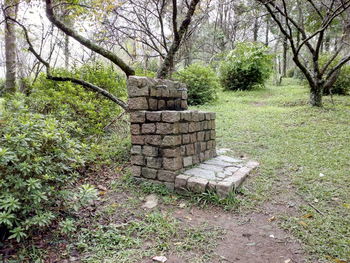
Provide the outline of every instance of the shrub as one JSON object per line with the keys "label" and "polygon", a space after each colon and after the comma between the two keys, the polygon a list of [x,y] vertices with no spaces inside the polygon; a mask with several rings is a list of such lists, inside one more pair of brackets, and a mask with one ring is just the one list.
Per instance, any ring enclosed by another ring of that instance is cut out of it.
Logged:
{"label": "shrub", "polygon": [[334,94],[343,95],[350,95],[350,66],[348,65],[346,65],[342,67],[339,75],[335,83],[331,89],[332,90],[325,90],[324,93],[325,95],[329,95],[330,93]]}
{"label": "shrub", "polygon": [[236,48],[229,53],[225,60],[222,61],[220,68],[220,78],[222,86],[227,90],[249,90],[258,85],[263,85],[265,81],[269,78],[273,68],[272,63],[272,56],[267,52],[267,48],[261,44],[255,43],[241,43],[236,46]]}
{"label": "shrub", "polygon": [[[87,90],[81,86],[73,84],[69,82],[58,82],[47,80],[45,76],[41,75],[31,88],[32,92],[27,98],[27,102],[32,111],[44,114],[53,114],[58,120],[77,121],[82,132],[86,135],[97,135],[103,133],[103,128],[116,116],[121,112],[121,108],[115,103],[92,91]],[[85,80],[109,91],[109,92],[122,99],[126,99],[126,83],[125,78],[121,76],[110,67],[104,66],[101,64],[96,64],[92,65],[86,65],[77,69],[72,73],[61,70],[56,71],[55,74],[65,76],[70,75]]]}
{"label": "shrub", "polygon": [[84,161],[83,154],[87,147],[71,137],[67,130],[76,128],[76,124],[71,122],[61,122],[52,117],[39,114],[30,113],[24,105],[22,95],[16,95],[6,106],[6,113],[0,128],[0,206],[0,229],[7,229],[10,233],[10,238],[14,238],[18,241],[26,237],[29,233],[49,225],[58,215],[58,211],[69,208],[75,210],[89,199],[95,196],[95,190],[87,185],[83,186],[78,193],[68,190],[78,176],[77,169],[83,165]]}
{"label": "shrub", "polygon": [[188,91],[188,103],[191,105],[198,105],[206,103],[211,102],[216,99],[216,93],[219,86],[218,80],[216,75],[214,71],[210,67],[199,64],[193,64],[181,70],[174,75],[176,79],[186,84]]}

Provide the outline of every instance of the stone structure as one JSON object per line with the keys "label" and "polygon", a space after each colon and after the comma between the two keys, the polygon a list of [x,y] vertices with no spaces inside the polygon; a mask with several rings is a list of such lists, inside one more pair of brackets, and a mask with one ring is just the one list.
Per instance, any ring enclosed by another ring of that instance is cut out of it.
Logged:
{"label": "stone structure", "polygon": [[[222,173],[215,173],[215,177],[206,178],[207,173],[200,169],[198,176],[191,175],[186,169],[216,157],[215,113],[192,111],[187,110],[187,89],[183,84],[174,81],[133,76],[128,78],[128,87],[132,145],[131,154],[132,172],[133,176],[139,179],[164,184],[171,189],[181,190],[185,188],[195,191],[204,191],[210,187],[215,191],[218,184],[217,192],[223,196],[236,187],[237,183],[233,178],[233,174],[243,167],[225,167],[225,162],[220,163],[224,165]],[[232,161],[228,166],[233,166]]]}

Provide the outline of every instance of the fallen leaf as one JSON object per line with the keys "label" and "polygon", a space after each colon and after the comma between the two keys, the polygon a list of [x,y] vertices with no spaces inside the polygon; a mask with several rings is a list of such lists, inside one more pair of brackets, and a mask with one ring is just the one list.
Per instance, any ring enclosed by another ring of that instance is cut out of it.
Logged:
{"label": "fallen leaf", "polygon": [[99,194],[100,195],[102,196],[106,194],[108,192],[104,191],[100,191]]}
{"label": "fallen leaf", "polygon": [[285,263],[289,263],[293,261],[290,259],[288,259],[283,262]]}
{"label": "fallen leaf", "polygon": [[107,190],[107,188],[101,185],[98,185],[97,188],[102,191],[106,192]]}
{"label": "fallen leaf", "polygon": [[276,218],[277,217],[273,216],[267,220],[270,222],[272,222],[276,220]]}
{"label": "fallen leaf", "polygon": [[301,217],[307,219],[309,218],[312,218],[313,216],[313,214],[305,214],[305,215]]}
{"label": "fallen leaf", "polygon": [[179,206],[181,208],[185,208],[186,207],[186,203],[180,203]]}
{"label": "fallen leaf", "polygon": [[350,204],[344,203],[346,204],[343,204],[344,207],[350,209]]}
{"label": "fallen leaf", "polygon": [[307,223],[304,222],[304,221],[300,221],[297,223],[305,227],[308,227]]}

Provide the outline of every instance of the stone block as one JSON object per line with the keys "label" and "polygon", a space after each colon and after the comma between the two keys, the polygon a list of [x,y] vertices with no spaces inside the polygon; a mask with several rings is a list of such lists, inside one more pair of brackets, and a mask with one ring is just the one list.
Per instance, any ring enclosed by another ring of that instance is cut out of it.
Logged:
{"label": "stone block", "polygon": [[133,123],[143,123],[145,122],[145,118],[146,112],[144,111],[139,111],[135,112],[131,112],[130,115],[130,122]]}
{"label": "stone block", "polygon": [[138,97],[148,97],[150,92],[149,91],[149,87],[145,86],[147,87],[130,86],[128,86],[128,92],[129,98]]}
{"label": "stone block", "polygon": [[181,112],[175,111],[163,111],[162,114],[162,120],[163,122],[167,122],[172,123],[179,122],[181,118]]}
{"label": "stone block", "polygon": [[142,127],[142,134],[152,134],[156,132],[156,125],[153,123],[145,123],[147,124],[143,124]]}
{"label": "stone block", "polygon": [[185,122],[186,123],[179,123],[179,132],[183,134],[188,133],[189,131],[189,124]]}
{"label": "stone block", "polygon": [[187,91],[182,91],[181,94],[182,94],[181,97],[182,100],[187,100],[188,99],[188,95]]}
{"label": "stone block", "polygon": [[208,190],[213,192],[217,192],[216,185],[217,187],[217,182],[215,181],[210,180],[208,184]]}
{"label": "stone block", "polygon": [[187,144],[186,146],[185,144],[186,150],[186,154],[187,156],[194,155],[195,153],[195,148],[194,144]]}
{"label": "stone block", "polygon": [[196,154],[192,156],[193,165],[200,163],[199,157],[200,156]]}
{"label": "stone block", "polygon": [[211,120],[211,115],[208,111],[205,115],[205,120]]}
{"label": "stone block", "polygon": [[207,143],[205,142],[200,142],[201,151],[203,151],[207,150]]}
{"label": "stone block", "polygon": [[181,109],[185,110],[188,109],[188,104],[187,100],[181,100]]}
{"label": "stone block", "polygon": [[138,124],[131,124],[130,129],[131,127],[131,134],[134,135],[140,135],[141,131],[140,133],[140,125]]}
{"label": "stone block", "polygon": [[134,98],[129,98],[128,104],[129,110],[148,110],[148,102],[146,97],[136,97]]}
{"label": "stone block", "polygon": [[164,137],[162,141],[162,144],[160,145],[165,146],[174,146],[181,145],[181,135],[168,135],[164,136]]}
{"label": "stone block", "polygon": [[192,156],[187,156],[189,157],[184,157],[183,160],[183,165],[184,167],[188,167],[192,165],[193,164],[192,160]]}
{"label": "stone block", "polygon": [[149,168],[153,168],[158,169],[162,167],[162,158],[148,157],[146,157],[146,166]]}
{"label": "stone block", "polygon": [[217,183],[216,188],[217,194],[222,198],[224,198],[228,196],[231,191],[232,193],[233,189],[233,183],[228,181],[221,181]]}
{"label": "stone block", "polygon": [[161,150],[161,153],[163,157],[177,157],[181,156],[181,147],[177,147],[173,148],[166,148]]}
{"label": "stone block", "polygon": [[215,120],[216,118],[216,113],[212,112],[210,114],[210,118],[211,120]]}
{"label": "stone block", "polygon": [[181,113],[181,119],[182,121],[186,121],[188,122],[192,121],[192,115],[191,111],[184,111],[182,112]]}
{"label": "stone block", "polygon": [[149,98],[148,103],[149,101],[149,110],[155,111],[158,110],[158,100],[153,98]]}
{"label": "stone block", "polygon": [[190,142],[190,135],[189,134],[185,134],[183,135],[182,136],[182,144],[189,144]]}
{"label": "stone block", "polygon": [[212,120],[211,123],[211,129],[216,129],[216,127],[215,120]]}
{"label": "stone block", "polygon": [[200,162],[203,162],[205,160],[205,156],[203,152],[200,152],[199,154],[199,158]]}
{"label": "stone block", "polygon": [[165,87],[167,86],[160,86],[162,85],[158,86],[152,87],[150,89],[150,96],[153,97],[161,97],[162,95],[162,90],[167,88]]}
{"label": "stone block", "polygon": [[210,150],[208,150],[204,152],[205,156],[205,158],[204,156],[205,160],[209,160],[211,157]]}
{"label": "stone block", "polygon": [[176,172],[164,170],[159,170],[158,173],[158,180],[166,182],[174,182],[177,174]]}
{"label": "stone block", "polygon": [[165,103],[167,103],[167,109],[174,109],[175,108],[175,104],[174,100],[169,100]]}
{"label": "stone block", "polygon": [[182,158],[180,157],[176,157],[178,158],[163,158],[163,168],[167,170],[174,171],[175,171],[179,170],[183,168],[182,162]]}
{"label": "stone block", "polygon": [[143,146],[142,154],[149,157],[157,157],[158,155],[158,149],[160,148],[151,146],[148,145],[144,145],[146,146]]}
{"label": "stone block", "polygon": [[212,148],[213,144],[212,141],[208,141],[207,144],[206,150],[207,148],[207,150],[211,150],[213,147]]}
{"label": "stone block", "polygon": [[215,140],[216,136],[216,131],[215,130],[211,130],[211,139],[214,140]]}
{"label": "stone block", "polygon": [[160,135],[145,135],[144,138],[145,143],[149,145],[160,146],[162,142],[162,139]]}
{"label": "stone block", "polygon": [[131,155],[131,161],[132,165],[138,165],[142,166],[145,165],[145,161],[143,156],[141,155]]}
{"label": "stone block", "polygon": [[245,165],[249,168],[254,169],[259,166],[259,163],[255,161],[250,161]]}
{"label": "stone block", "polygon": [[190,133],[199,131],[200,130],[199,123],[200,122],[190,122],[189,125],[189,131]]}
{"label": "stone block", "polygon": [[211,140],[211,132],[210,131],[206,131],[205,134],[205,141],[207,141]]}
{"label": "stone block", "polygon": [[196,143],[197,141],[197,137],[196,133],[192,133],[191,135],[190,133],[190,143]]}
{"label": "stone block", "polygon": [[207,179],[200,178],[196,177],[192,177],[188,179],[187,184],[187,188],[192,191],[196,193],[201,193],[205,192],[206,189],[208,184],[209,183]]}
{"label": "stone block", "polygon": [[179,124],[177,123],[157,123],[157,129],[156,133],[159,134],[177,134],[179,131]]}
{"label": "stone block", "polygon": [[165,100],[158,100],[158,110],[165,110],[166,108],[166,104]]}
{"label": "stone block", "polygon": [[134,145],[143,145],[145,142],[145,137],[142,135],[132,135],[131,138],[131,143]]}
{"label": "stone block", "polygon": [[199,112],[197,111],[192,111],[192,119],[190,119],[194,122],[198,122],[199,120]]}
{"label": "stone block", "polygon": [[205,132],[201,131],[197,133],[197,141],[199,141],[203,142],[205,138]]}
{"label": "stone block", "polygon": [[131,172],[134,177],[140,177],[141,175],[141,168],[143,167],[134,165],[131,167]]}
{"label": "stone block", "polygon": [[157,122],[161,121],[161,112],[146,112],[146,119],[149,121],[153,122]]}
{"label": "stone block", "polygon": [[200,110],[199,115],[199,121],[201,122],[205,120],[205,117],[206,113],[205,112],[201,112]]}
{"label": "stone block", "polygon": [[144,167],[142,169],[142,176],[149,179],[156,179],[157,175],[157,171],[156,169],[152,169]]}
{"label": "stone block", "polygon": [[141,155],[142,153],[142,146],[138,145],[133,145],[131,149],[131,154],[137,154]]}
{"label": "stone block", "polygon": [[181,152],[181,156],[185,156],[186,154],[186,146],[182,145],[181,147],[180,145]]}
{"label": "stone block", "polygon": [[170,93],[169,86],[167,87],[162,89],[161,96],[164,98],[169,98],[170,97]]}
{"label": "stone block", "polygon": [[192,177],[187,175],[181,174],[179,175],[177,175],[175,179],[175,189],[179,190],[183,190],[187,188],[187,182],[189,178],[190,178]]}

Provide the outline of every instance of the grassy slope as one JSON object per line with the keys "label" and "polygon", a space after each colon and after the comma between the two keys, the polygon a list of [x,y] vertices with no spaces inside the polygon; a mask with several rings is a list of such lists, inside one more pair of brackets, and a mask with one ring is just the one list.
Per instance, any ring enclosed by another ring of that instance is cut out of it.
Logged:
{"label": "grassy slope", "polygon": [[[246,154],[261,163],[260,175],[253,184],[255,189],[247,195],[256,200],[266,200],[276,194],[276,190],[273,186],[280,180],[289,182],[296,187],[296,196],[301,196],[305,203],[300,208],[298,218],[285,217],[282,225],[290,230],[306,244],[308,250],[321,258],[350,260],[350,101],[350,97],[335,97],[335,106],[331,105],[329,97],[325,99],[325,109],[311,108],[307,103],[308,91],[300,86],[290,83],[290,85],[278,87],[269,86],[265,89],[248,92],[223,92],[217,104],[199,108],[217,112],[217,124],[218,146],[233,149],[235,155]],[[308,203],[319,209],[322,214],[317,213]],[[311,218],[301,217],[311,213]],[[280,190],[291,191],[285,188]],[[326,176],[321,177],[320,172]]]}

